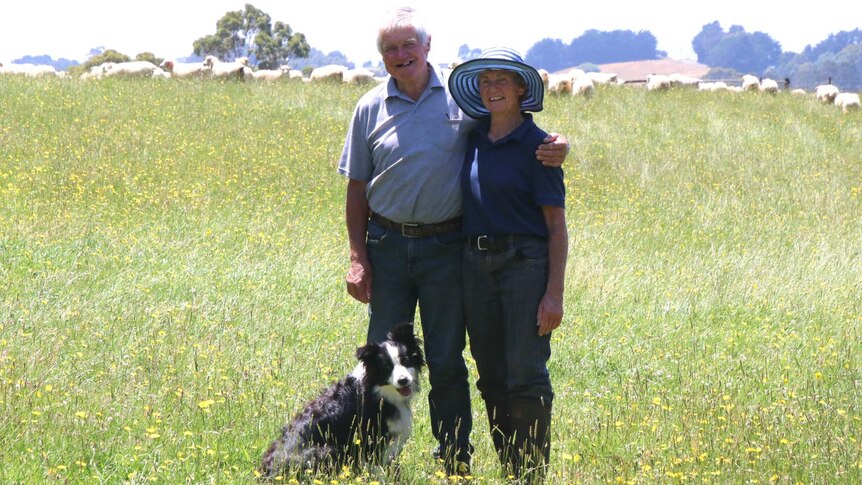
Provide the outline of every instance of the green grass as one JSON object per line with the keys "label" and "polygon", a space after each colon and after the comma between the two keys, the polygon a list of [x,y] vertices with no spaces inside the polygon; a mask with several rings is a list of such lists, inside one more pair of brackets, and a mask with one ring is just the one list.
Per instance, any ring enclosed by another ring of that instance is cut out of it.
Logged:
{"label": "green grass", "polygon": [[[343,289],[348,252],[343,220],[344,179],[335,172],[350,114],[363,88],[284,83],[272,85],[131,81],[28,80],[3,77],[0,88],[0,482],[251,483],[263,450],[302,403],[353,367],[353,351],[364,339],[367,314]],[[551,483],[860,483],[862,471],[862,112],[844,114],[811,98],[683,91],[659,93],[618,87],[599,90],[593,99],[549,98],[536,122],[571,139],[573,149],[565,165],[570,248],[564,325],[554,334],[551,369],[556,391]],[[432,461],[427,402],[417,400],[415,433],[401,457],[405,483],[446,482]],[[474,392],[475,482],[497,483],[497,471],[478,394]],[[385,476],[335,476],[335,482],[370,482]]]}

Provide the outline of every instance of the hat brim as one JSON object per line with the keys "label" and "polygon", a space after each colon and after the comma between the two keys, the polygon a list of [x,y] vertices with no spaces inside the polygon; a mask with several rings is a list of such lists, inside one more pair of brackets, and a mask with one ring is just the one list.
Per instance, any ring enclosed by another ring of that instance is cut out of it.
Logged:
{"label": "hat brim", "polygon": [[521,111],[540,112],[543,108],[544,85],[541,77],[537,71],[529,65],[504,59],[482,58],[476,58],[465,62],[457,66],[450,75],[448,82],[450,93],[460,108],[469,116],[473,118],[480,118],[490,116],[490,112],[485,107],[479,92],[478,79],[479,73],[486,70],[503,70],[516,72],[522,76],[526,82],[527,89],[520,106]]}

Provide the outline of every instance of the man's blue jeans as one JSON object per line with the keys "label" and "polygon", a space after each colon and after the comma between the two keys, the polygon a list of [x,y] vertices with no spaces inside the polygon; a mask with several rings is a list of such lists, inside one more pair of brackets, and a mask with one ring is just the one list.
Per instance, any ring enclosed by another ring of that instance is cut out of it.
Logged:
{"label": "man's blue jeans", "polygon": [[518,238],[508,248],[497,251],[485,251],[468,247],[464,248],[464,298],[471,352],[476,362],[479,377],[477,386],[485,401],[494,403],[517,399],[541,400],[546,403],[552,403],[553,393],[547,363],[551,354],[550,335],[539,337],[537,325],[537,313],[539,304],[545,292],[548,279],[548,244],[542,238]]}
{"label": "man's blue jeans", "polygon": [[432,432],[444,452],[455,453],[458,460],[468,462],[469,437],[472,427],[468,374],[463,356],[466,340],[466,329],[462,300],[462,239],[458,233],[420,238],[407,238],[396,232],[385,229],[369,220],[367,240],[368,253],[373,273],[371,302],[369,308],[370,321],[368,335],[368,342],[380,342],[396,324],[414,322],[417,303],[420,312],[425,354],[431,388],[428,395]]}

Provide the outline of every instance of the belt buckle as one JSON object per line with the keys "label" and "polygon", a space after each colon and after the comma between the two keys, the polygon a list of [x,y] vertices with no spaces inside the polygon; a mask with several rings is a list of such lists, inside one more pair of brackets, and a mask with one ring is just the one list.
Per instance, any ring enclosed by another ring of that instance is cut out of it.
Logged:
{"label": "belt buckle", "polygon": [[483,251],[488,251],[490,247],[485,246],[484,248],[482,244],[483,240],[487,243],[488,241],[488,236],[484,235],[480,236],[478,236],[476,240],[476,246],[478,250]]}
{"label": "belt buckle", "polygon": [[408,234],[408,229],[418,229],[422,225],[418,223],[401,223],[401,233],[402,237],[411,238],[417,238],[419,237],[418,233],[414,235]]}

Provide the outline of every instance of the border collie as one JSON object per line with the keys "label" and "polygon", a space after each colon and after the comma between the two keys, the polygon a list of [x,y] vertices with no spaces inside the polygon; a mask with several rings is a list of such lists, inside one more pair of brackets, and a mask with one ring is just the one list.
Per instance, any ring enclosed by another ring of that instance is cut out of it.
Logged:
{"label": "border collie", "polygon": [[419,373],[425,365],[421,342],[415,335],[412,324],[401,324],[391,331],[386,340],[359,347],[355,353],[359,362],[352,373],[323,391],[321,395],[309,403],[284,427],[280,438],[274,441],[263,456],[261,472],[264,477],[272,478],[286,472],[299,473],[305,471],[337,473],[345,466],[358,469],[366,465],[387,466],[398,456],[412,429],[411,399],[419,390]]}

